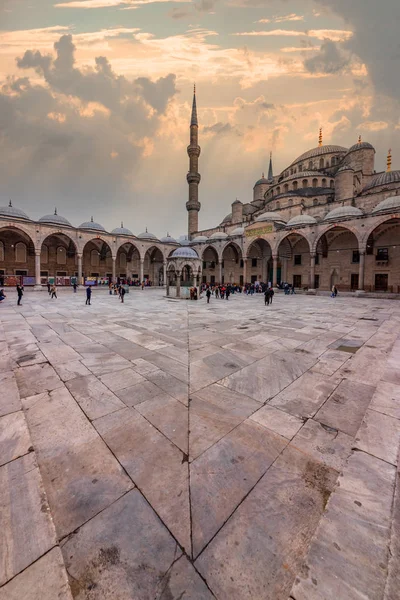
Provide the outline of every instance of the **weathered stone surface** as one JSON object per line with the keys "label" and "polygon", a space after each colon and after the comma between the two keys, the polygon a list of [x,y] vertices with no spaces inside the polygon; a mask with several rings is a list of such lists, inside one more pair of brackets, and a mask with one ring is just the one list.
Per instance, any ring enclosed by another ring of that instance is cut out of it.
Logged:
{"label": "weathered stone surface", "polygon": [[143,402],[136,405],[136,410],[143,416],[186,454],[188,454],[188,409],[182,403],[163,392],[161,395],[157,395],[154,399]]}
{"label": "weathered stone surface", "polygon": [[15,371],[16,378],[19,389],[20,397],[23,398],[62,387],[63,383],[58,376],[53,367],[46,363],[18,368]]}
{"label": "weathered stone surface", "polygon": [[378,385],[371,401],[370,408],[374,410],[395,418],[400,419],[400,385],[397,385],[383,381],[380,381]]}
{"label": "weathered stone surface", "polygon": [[272,406],[266,405],[250,416],[250,419],[256,422],[279,435],[291,440],[303,425],[304,421],[281,410],[277,409]]}
{"label": "weathered stone surface", "polygon": [[190,553],[189,485],[187,457],[163,435],[142,417],[135,409],[126,408],[95,421],[94,425],[130,476],[179,542]]}
{"label": "weathered stone surface", "polygon": [[115,373],[110,373],[103,375],[99,377],[103,384],[107,386],[111,391],[115,392],[129,387],[138,384],[143,383],[147,381],[132,368],[127,368],[129,369],[124,369]]}
{"label": "weathered stone surface", "polygon": [[287,440],[270,432],[257,423],[247,420],[206,451],[190,465],[192,515],[193,555],[197,556],[261,477],[287,445]]}
{"label": "weathered stone surface", "polygon": [[66,384],[69,390],[82,409],[91,420],[95,419],[125,407],[124,403],[118,398],[100,381],[93,375],[80,377],[67,381]]}
{"label": "weathered stone surface", "polygon": [[340,485],[331,496],[326,514],[322,519],[311,546],[305,567],[299,571],[291,595],[296,600],[335,600],[343,598],[347,600],[359,600],[364,597],[373,600],[383,597],[387,574],[388,552],[388,545],[390,537],[390,515],[395,479],[395,467],[361,452],[356,452],[350,459],[347,467],[340,478]]}
{"label": "weathered stone surface", "polygon": [[353,436],[356,434],[375,390],[372,386],[348,380],[344,380],[337,388],[333,394],[315,416],[315,420]]}
{"label": "weathered stone surface", "polygon": [[0,600],[72,600],[72,596],[63,559],[59,547],[55,547],[49,552],[18,575],[2,588],[0,588]]}
{"label": "weathered stone surface", "polygon": [[1,390],[0,399],[0,416],[2,416],[17,411],[21,409],[21,403],[17,383],[13,371],[7,371],[3,372],[0,372],[0,386]]}
{"label": "weathered stone surface", "polygon": [[176,559],[180,557],[181,551],[175,541],[146,501],[136,489],[121,498],[82,527],[61,546],[66,566],[71,578],[71,582],[74,598],[78,600],[147,600],[155,598],[162,598],[163,585],[168,586],[169,570]]}
{"label": "weathered stone surface", "polygon": [[1,417],[0,420],[0,466],[6,463],[26,454],[31,446],[31,441],[24,414],[20,411]]}
{"label": "weathered stone surface", "polygon": [[65,382],[78,377],[90,375],[92,373],[78,360],[74,360],[56,364],[55,363],[54,367],[57,373],[61,379]]}
{"label": "weathered stone surface", "polygon": [[126,406],[132,407],[142,402],[153,399],[158,396],[166,393],[163,390],[151,382],[149,381],[144,381],[143,383],[137,384],[121,390],[116,391],[115,394],[117,396],[123,401]]}
{"label": "weathered stone surface", "polygon": [[46,490],[57,534],[61,538],[77,528],[113,502],[132,487],[132,483],[93,427],[88,421],[66,388],[24,399],[24,407],[40,469]]}
{"label": "weathered stone surface", "polygon": [[355,447],[376,457],[386,461],[396,466],[400,445],[400,420],[372,410],[367,410],[365,417],[357,434]]}
{"label": "weathered stone surface", "polygon": [[168,600],[173,599],[186,600],[211,600],[215,598],[206,585],[193,566],[185,556],[182,556],[172,567],[159,586],[159,593],[156,600]]}
{"label": "weathered stone surface", "polygon": [[0,569],[0,586],[19,573],[56,544],[55,533],[39,471],[34,453],[31,453],[0,467]]}

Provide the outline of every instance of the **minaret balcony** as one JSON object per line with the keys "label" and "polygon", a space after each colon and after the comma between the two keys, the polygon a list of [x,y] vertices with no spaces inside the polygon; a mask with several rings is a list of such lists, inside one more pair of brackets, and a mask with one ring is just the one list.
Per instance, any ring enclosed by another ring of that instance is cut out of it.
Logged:
{"label": "minaret balcony", "polygon": [[188,184],[194,183],[199,184],[201,179],[201,177],[199,173],[189,172],[187,174],[187,180]]}
{"label": "minaret balcony", "polygon": [[201,152],[201,150],[200,146],[196,145],[189,145],[187,148],[187,154],[190,156],[195,156],[199,157]]}
{"label": "minaret balcony", "polygon": [[189,200],[186,204],[187,211],[200,211],[201,205],[201,203],[197,201],[193,200]]}

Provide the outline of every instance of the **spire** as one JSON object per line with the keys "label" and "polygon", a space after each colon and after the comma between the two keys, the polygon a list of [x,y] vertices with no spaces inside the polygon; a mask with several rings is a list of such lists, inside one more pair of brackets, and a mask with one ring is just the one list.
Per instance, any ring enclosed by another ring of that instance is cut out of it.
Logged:
{"label": "spire", "polygon": [[122,220],[121,222],[121,228],[123,228],[124,227],[123,222]]}
{"label": "spire", "polygon": [[263,171],[262,173],[262,177],[264,180],[265,176],[265,174]]}
{"label": "spire", "polygon": [[391,156],[392,151],[393,150],[389,149],[387,157],[387,172],[389,172],[391,171],[392,161],[392,154]]}
{"label": "spire", "polygon": [[12,202],[10,198],[9,203],[9,205],[7,206],[12,207]]}
{"label": "spire", "polygon": [[273,181],[273,174],[272,157],[272,152],[270,152],[270,158],[268,174],[268,181]]}
{"label": "spire", "polygon": [[57,216],[57,209],[55,206],[54,215],[55,216]]}
{"label": "spire", "polygon": [[361,144],[362,142],[362,137],[363,136],[359,135],[358,142],[358,144]]}
{"label": "spire", "polygon": [[194,83],[193,101],[192,106],[191,122],[191,126],[198,126],[197,112],[196,99],[196,87]]}
{"label": "spire", "polygon": [[93,223],[94,222],[93,217],[92,215],[91,217],[91,222]]}
{"label": "spire", "polygon": [[322,126],[319,131],[319,144],[318,144],[320,148],[323,144]]}

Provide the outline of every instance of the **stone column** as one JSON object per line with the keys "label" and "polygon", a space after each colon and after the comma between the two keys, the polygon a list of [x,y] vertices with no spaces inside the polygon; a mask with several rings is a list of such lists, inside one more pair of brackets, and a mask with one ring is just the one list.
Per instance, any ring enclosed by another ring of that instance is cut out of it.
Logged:
{"label": "stone column", "polygon": [[247,272],[248,260],[246,256],[244,259],[243,257],[243,284],[245,285],[247,282]]}
{"label": "stone column", "polygon": [[316,255],[312,253],[311,255],[310,253],[310,276],[308,294],[312,295],[316,294],[315,285],[315,269]]}
{"label": "stone column", "polygon": [[218,261],[219,267],[219,284],[222,284],[222,260],[219,259],[219,263]]}
{"label": "stone column", "polygon": [[78,262],[78,284],[80,285],[82,282],[82,263],[83,255],[81,254],[77,254]]}
{"label": "stone column", "polygon": [[179,272],[177,272],[176,277],[176,297],[180,298],[181,284],[181,273]]}
{"label": "stone column", "polygon": [[41,278],[40,274],[41,268],[41,264],[40,260],[41,256],[41,250],[36,249],[35,252],[35,283],[34,290],[40,290],[42,289],[41,282]]}
{"label": "stone column", "polygon": [[286,284],[287,279],[287,275],[288,259],[286,258],[284,258],[282,262],[283,267],[282,276],[283,282],[285,282]]}
{"label": "stone column", "polygon": [[360,251],[359,256],[360,256],[359,269],[359,276],[358,289],[357,294],[364,294],[365,292],[364,288],[365,272],[365,253],[364,251]]}
{"label": "stone column", "polygon": [[141,258],[140,261],[140,283],[142,283],[144,279],[144,259]]}
{"label": "stone column", "polygon": [[278,256],[276,255],[274,256],[273,257],[273,276],[272,287],[275,288],[277,287],[277,283],[278,267]]}
{"label": "stone column", "polygon": [[167,261],[164,261],[163,264],[163,284],[165,288],[167,285]]}
{"label": "stone column", "polygon": [[116,281],[116,258],[114,255],[112,258],[112,281],[115,285]]}

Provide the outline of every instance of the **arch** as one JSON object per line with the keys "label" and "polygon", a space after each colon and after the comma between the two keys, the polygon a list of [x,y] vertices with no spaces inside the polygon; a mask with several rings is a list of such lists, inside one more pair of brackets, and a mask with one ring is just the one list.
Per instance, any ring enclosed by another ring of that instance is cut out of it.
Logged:
{"label": "arch", "polygon": [[63,231],[55,229],[47,233],[46,236],[41,239],[40,246],[41,250],[44,244],[48,246],[49,241],[51,241],[51,238],[56,238],[54,242],[59,245],[61,240],[64,247],[68,248],[68,255],[70,256],[78,252],[78,247],[76,241],[69,235]]}
{"label": "arch", "polygon": [[250,254],[254,246],[261,253],[263,249],[267,251],[269,250],[270,255],[272,256],[273,252],[272,246],[271,245],[269,241],[264,239],[265,238],[257,238],[253,240],[252,240],[246,250],[246,256],[247,258],[251,258]]}
{"label": "arch", "polygon": [[333,179],[331,179],[330,182],[330,188],[333,189],[334,189],[335,183]]}
{"label": "arch", "polygon": [[321,183],[322,187],[326,187],[327,186],[327,182],[326,178],[323,178]]}
{"label": "arch", "polygon": [[293,190],[297,190],[298,188],[298,183],[297,181],[293,181]]}
{"label": "arch", "polygon": [[230,247],[232,247],[236,253],[239,261],[243,256],[243,252],[241,246],[237,243],[233,241],[229,241],[222,247],[221,251],[221,255],[222,259],[226,250]]}
{"label": "arch", "polygon": [[310,160],[308,165],[308,169],[312,171],[313,169],[313,164],[312,160]]}
{"label": "arch", "polygon": [[[291,231],[284,233],[282,237],[278,239],[276,247],[276,255],[281,256],[280,250],[288,250],[287,243],[289,243],[291,252],[292,252],[293,248],[300,240],[300,239],[304,239],[307,243],[310,254],[312,250],[312,241],[305,235],[301,233]],[[283,245],[281,249],[282,243]]]}
{"label": "arch", "polygon": [[15,262],[17,263],[21,263],[25,264],[27,261],[27,247],[25,243],[20,241],[15,244]]}
{"label": "arch", "polygon": [[319,168],[322,169],[325,167],[325,163],[323,158],[320,158],[319,164]]}
{"label": "arch", "polygon": [[0,239],[2,259],[1,267],[7,274],[12,275],[17,273],[22,275],[35,276],[35,246],[31,236],[24,227],[8,226],[2,226],[0,229]]}
{"label": "arch", "polygon": [[84,277],[91,276],[95,276],[103,278],[112,278],[113,260],[112,262],[113,255],[110,245],[107,240],[100,236],[96,236],[86,241],[83,247],[82,254],[82,269]]}
{"label": "arch", "polygon": [[35,244],[32,237],[30,230],[22,225],[23,224],[16,226],[15,225],[9,226],[0,226],[0,234],[8,232],[18,234],[25,240],[28,245],[35,247]]}
{"label": "arch", "polygon": [[43,244],[42,243],[40,259],[42,265],[48,264],[49,256],[49,250],[47,245]]}
{"label": "arch", "polygon": [[276,192],[277,190],[277,195],[280,195],[281,191],[281,189],[279,185],[277,189]]}
{"label": "arch", "polygon": [[318,179],[316,178],[314,178],[312,182],[312,187],[315,188],[318,186]]}
{"label": "arch", "polygon": [[374,219],[374,223],[364,230],[362,237],[362,250],[365,250],[367,241],[371,235],[377,228],[386,223],[390,224],[390,222],[400,218],[400,212],[389,215],[383,215],[380,217]]}
{"label": "arch", "polygon": [[138,252],[139,256],[141,256],[141,254],[138,245],[131,241],[126,240],[122,240],[118,238],[117,243],[115,248],[115,252],[116,256],[118,252],[122,247],[127,247],[128,245],[130,246]]}
{"label": "arch", "polygon": [[357,248],[361,247],[361,237],[359,233],[355,227],[345,224],[347,225],[328,225],[321,230],[320,230],[319,234],[315,239],[312,245],[311,251],[316,254],[318,245],[323,235],[327,241],[327,247],[329,253],[329,245],[328,234],[333,231],[341,231],[345,230],[351,233],[356,237],[357,243]]}
{"label": "arch", "polygon": [[66,265],[67,261],[67,250],[62,246],[58,246],[56,250],[56,259],[57,265]]}
{"label": "arch", "polygon": [[308,179],[303,179],[302,184],[303,189],[308,187]]}
{"label": "arch", "polygon": [[209,244],[207,244],[202,250],[200,256],[200,257],[204,262],[205,258],[205,254],[207,250],[211,250],[214,254],[216,259],[215,262],[218,263],[219,259],[219,255],[217,250],[213,245]]}
{"label": "arch", "polygon": [[286,184],[284,186],[284,193],[287,193],[289,190],[289,186],[290,185]]}
{"label": "arch", "polygon": [[5,258],[4,249],[4,244],[1,240],[0,243],[0,262],[4,262]]}

